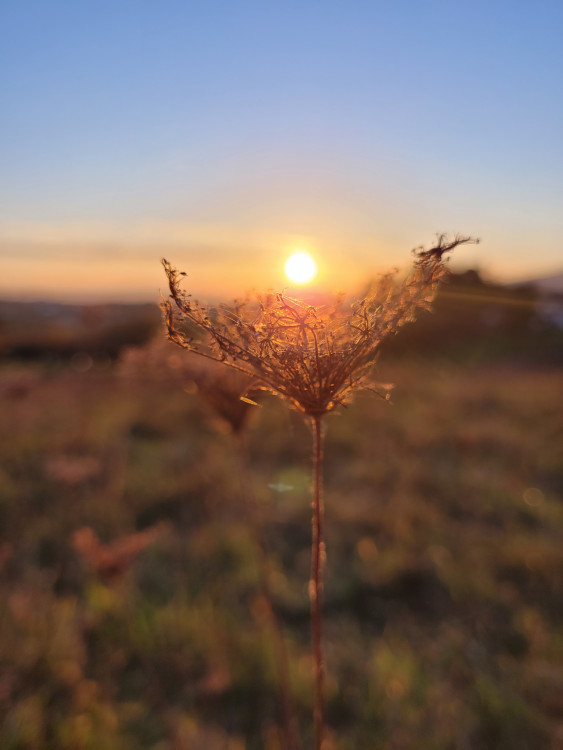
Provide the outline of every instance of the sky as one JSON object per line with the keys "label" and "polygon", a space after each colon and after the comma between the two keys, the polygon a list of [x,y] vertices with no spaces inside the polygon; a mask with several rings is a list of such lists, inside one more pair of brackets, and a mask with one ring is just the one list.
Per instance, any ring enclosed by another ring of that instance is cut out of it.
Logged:
{"label": "sky", "polygon": [[430,244],[438,231],[479,236],[481,244],[460,248],[453,268],[477,267],[490,279],[509,281],[561,272],[563,260],[563,1],[365,0],[219,0],[0,0],[0,298],[85,301],[154,300],[164,288],[161,255],[188,273],[188,283],[197,294],[222,295],[263,287],[284,288],[283,262],[294,247],[308,248],[319,262],[318,285],[345,292],[374,274],[408,264],[412,247]]}

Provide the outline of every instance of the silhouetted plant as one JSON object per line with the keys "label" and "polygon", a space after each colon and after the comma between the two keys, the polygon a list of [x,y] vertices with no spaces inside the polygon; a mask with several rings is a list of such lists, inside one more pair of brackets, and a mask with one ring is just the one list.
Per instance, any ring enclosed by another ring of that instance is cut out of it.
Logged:
{"label": "silhouetted plant", "polygon": [[[315,698],[314,719],[317,750],[322,750],[324,733],[324,666],[322,654],[322,608],[323,570],[326,557],[323,536],[324,513],[322,479],[323,451],[323,417],[346,402],[360,388],[374,389],[370,373],[381,342],[415,317],[417,310],[429,308],[439,283],[448,272],[443,257],[459,245],[476,241],[469,237],[439,235],[436,244],[429,249],[418,248],[413,251],[415,258],[411,273],[399,284],[394,273],[385,275],[362,298],[349,303],[341,296],[335,297],[330,304],[311,305],[278,293],[250,296],[229,305],[209,306],[200,303],[182,289],[181,282],[186,273],[177,271],[168,261],[162,260],[169,284],[170,296],[163,304],[168,336],[174,343],[203,357],[222,363],[252,379],[254,383],[286,399],[309,418],[313,431],[313,503],[311,579],[309,585],[312,637],[315,668]],[[197,338],[198,332],[203,333],[203,341]]]}
{"label": "silhouetted plant", "polygon": [[255,399],[260,399],[264,391],[252,390],[252,380],[245,374],[223,368],[217,363],[179,356],[165,340],[155,340],[151,345],[127,350],[121,359],[121,373],[129,374],[149,373],[174,380],[180,386],[194,385],[197,393],[230,434],[242,493],[243,513],[250,532],[256,555],[259,591],[271,634],[278,682],[278,690],[281,707],[283,744],[284,750],[297,750],[299,746],[294,704],[292,695],[288,655],[283,633],[274,610],[270,564],[263,533],[258,503],[254,492],[250,475],[245,429],[248,425],[250,416],[257,406]]}

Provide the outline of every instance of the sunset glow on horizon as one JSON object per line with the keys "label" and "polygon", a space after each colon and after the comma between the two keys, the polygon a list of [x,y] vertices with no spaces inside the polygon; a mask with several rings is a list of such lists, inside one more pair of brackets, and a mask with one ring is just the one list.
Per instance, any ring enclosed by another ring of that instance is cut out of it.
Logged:
{"label": "sunset glow on horizon", "polygon": [[[185,269],[200,294],[222,296],[252,288],[280,288],[285,283],[284,261],[295,248],[315,248],[323,259],[315,285],[346,291],[390,267],[406,265],[411,248],[432,242],[437,232],[479,236],[481,244],[464,250],[451,262],[461,269],[474,268],[501,284],[563,271],[561,201],[563,99],[560,95],[563,4],[507,6],[504,14],[486,4],[366,4],[350,10],[337,3],[284,5],[224,4],[220,14],[210,5],[166,0],[161,4],[111,4],[102,12],[96,3],[74,3],[72,14],[60,4],[8,3],[3,13],[4,43],[0,52],[4,117],[0,125],[0,298],[96,299],[157,298],[161,280],[158,260],[163,254]],[[436,36],[442,41],[437,49],[426,41]],[[445,115],[436,118],[436,102]]]}

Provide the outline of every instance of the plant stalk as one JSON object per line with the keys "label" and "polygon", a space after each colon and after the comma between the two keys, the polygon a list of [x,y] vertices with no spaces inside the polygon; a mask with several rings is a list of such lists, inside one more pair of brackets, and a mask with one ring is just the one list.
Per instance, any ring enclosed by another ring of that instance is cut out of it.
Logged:
{"label": "plant stalk", "polygon": [[312,529],[312,554],[311,577],[309,589],[311,605],[311,630],[314,660],[315,680],[314,723],[315,729],[315,750],[322,750],[324,735],[324,679],[325,667],[322,654],[322,616],[323,572],[326,555],[323,534],[324,506],[323,497],[323,431],[322,417],[316,415],[313,419],[313,434],[314,438],[313,459],[313,506]]}

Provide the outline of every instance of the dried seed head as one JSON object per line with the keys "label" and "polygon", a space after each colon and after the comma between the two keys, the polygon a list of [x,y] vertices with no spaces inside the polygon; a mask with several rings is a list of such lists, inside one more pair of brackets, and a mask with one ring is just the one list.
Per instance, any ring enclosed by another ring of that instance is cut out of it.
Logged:
{"label": "dried seed head", "polygon": [[107,544],[102,544],[94,530],[89,527],[80,528],[73,532],[72,539],[72,546],[106,583],[114,583],[120,580],[130,567],[141,552],[170,531],[169,525],[163,521],[142,531],[120,537]]}
{"label": "dried seed head", "polygon": [[191,357],[185,352],[181,352],[167,341],[159,338],[142,347],[137,347],[126,350],[121,357],[120,366],[120,373],[129,378],[148,377],[152,379],[162,380],[186,389],[193,388],[212,411],[233,433],[240,433],[247,424],[250,416],[264,391],[254,389],[252,378],[213,361]]}
{"label": "dried seed head", "polygon": [[192,380],[196,385],[198,393],[215,414],[235,434],[242,432],[248,423],[250,417],[262,397],[263,391],[254,390],[252,379],[245,374],[228,369],[212,362],[208,362],[192,371]]}
{"label": "dried seed head", "polygon": [[221,362],[253,379],[263,387],[287,399],[301,411],[312,417],[320,417],[344,403],[355,389],[369,385],[369,372],[381,342],[415,317],[418,308],[428,309],[439,283],[448,272],[442,257],[458,245],[476,241],[468,237],[455,236],[452,240],[441,234],[431,249],[418,248],[414,251],[415,259],[410,275],[398,285],[393,274],[384,275],[363,298],[347,304],[342,297],[336,297],[330,304],[315,306],[278,294],[257,295],[216,307],[207,307],[194,300],[180,288],[181,275],[164,259],[163,264],[169,281],[170,297],[163,304],[168,336],[171,341],[206,358]]}

